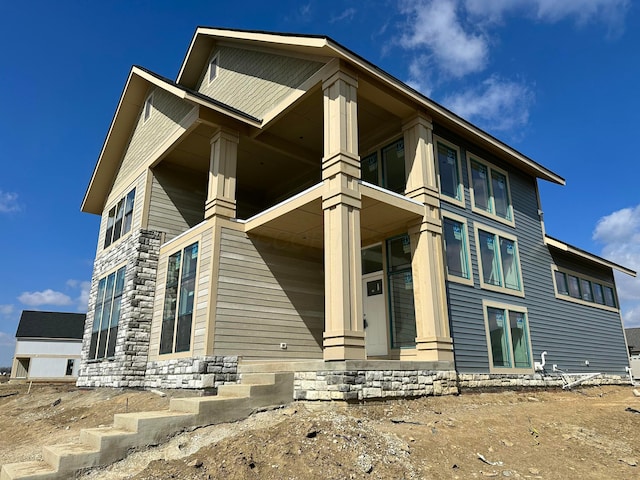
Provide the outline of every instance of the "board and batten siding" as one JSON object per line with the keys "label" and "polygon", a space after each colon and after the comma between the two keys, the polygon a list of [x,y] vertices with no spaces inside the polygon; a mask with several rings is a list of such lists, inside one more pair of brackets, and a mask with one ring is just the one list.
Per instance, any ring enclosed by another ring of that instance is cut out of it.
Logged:
{"label": "board and batten siding", "polygon": [[[221,236],[214,348],[215,355],[240,355],[245,359],[322,359],[322,336],[324,328],[324,289],[323,256],[321,250],[286,244],[279,245],[276,241],[248,236],[241,232],[223,228]],[[280,349],[281,343],[287,343],[287,349]]]}
{"label": "board and batten siding", "polygon": [[161,89],[157,88],[152,91],[153,99],[153,107],[149,118],[145,121],[142,114],[142,107],[139,114],[137,122],[124,154],[113,185],[109,199],[114,195],[120,195],[123,183],[127,183],[132,175],[136,175],[139,169],[148,167],[154,152],[174,133],[181,128],[180,123],[195,107],[191,104]]}
{"label": "board and batten siding", "polygon": [[[538,210],[535,179],[471,145],[454,135],[436,128],[436,134],[460,147],[465,203],[464,209],[443,199],[441,203],[443,213],[450,212],[466,218],[474,285],[470,286],[450,281],[447,286],[451,332],[453,340],[456,368],[462,373],[489,373],[489,360],[482,301],[486,300],[526,308],[532,347],[533,360],[540,361],[540,353],[547,351],[547,367],[556,363],[561,370],[572,372],[595,372],[623,374],[628,363],[623,331],[619,314],[594,307],[578,305],[556,298],[551,267],[553,259],[544,241]],[[524,298],[480,288],[478,260],[474,227],[484,225],[516,237],[525,294]],[[467,150],[488,162],[508,172],[515,223],[515,228],[483,216],[472,211],[468,180]],[[589,360],[589,366],[585,366],[585,360]]]}
{"label": "board and batten siding", "polygon": [[[214,241],[214,227],[209,223],[202,223],[199,227],[172,242],[165,243],[161,248],[159,259],[150,338],[149,360],[154,361],[168,358],[199,356],[207,354],[205,345],[208,321],[209,299]],[[159,355],[160,339],[164,307],[168,260],[169,256],[191,245],[198,242],[198,250],[196,286],[192,324],[191,351],[173,354]]]}
{"label": "board and batten siding", "polygon": [[[201,77],[198,89],[199,92],[257,118],[261,118],[321,68],[324,64],[319,62],[293,57],[230,47],[221,46],[213,52]],[[210,83],[208,74],[209,64],[214,55],[218,57],[218,75]]]}
{"label": "board and batten siding", "polygon": [[206,199],[207,178],[206,174],[165,165],[162,163],[152,170],[152,184],[147,226],[148,229],[164,232],[166,242],[204,221],[204,206]]}
{"label": "board and batten siding", "polygon": [[[106,232],[108,216],[109,212],[112,207],[116,206],[120,199],[124,198],[134,187],[136,189],[132,222],[131,228],[130,232],[142,228],[142,219],[144,207],[144,200],[146,185],[146,180],[147,176],[146,171],[140,174],[132,183],[125,186],[126,188],[122,189],[120,196],[110,195],[110,200],[106,205],[101,217],[97,248],[97,258],[105,251],[104,246],[104,241]],[[115,248],[122,241],[120,240],[130,234],[128,233],[112,244],[107,249]]]}

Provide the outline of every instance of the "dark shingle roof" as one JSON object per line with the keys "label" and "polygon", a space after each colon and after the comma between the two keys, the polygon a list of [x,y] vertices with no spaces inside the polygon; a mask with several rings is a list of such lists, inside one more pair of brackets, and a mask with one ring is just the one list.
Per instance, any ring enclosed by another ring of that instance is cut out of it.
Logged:
{"label": "dark shingle roof", "polygon": [[27,311],[23,311],[20,320],[16,334],[16,338],[47,338],[70,339],[77,339],[81,340],[83,337],[86,314],[57,312]]}
{"label": "dark shingle roof", "polygon": [[640,328],[626,328],[625,333],[630,353],[640,353]]}

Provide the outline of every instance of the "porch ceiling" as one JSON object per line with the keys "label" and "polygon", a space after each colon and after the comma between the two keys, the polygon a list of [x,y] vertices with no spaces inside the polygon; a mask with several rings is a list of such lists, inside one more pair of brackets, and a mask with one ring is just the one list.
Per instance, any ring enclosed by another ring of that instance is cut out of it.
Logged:
{"label": "porch ceiling", "polygon": [[[245,224],[245,232],[284,241],[322,249],[324,244],[323,229],[322,194],[322,184],[318,184],[304,192],[263,212],[247,220]],[[424,206],[416,202],[368,184],[361,184],[362,207],[361,212],[361,244],[364,246],[375,243],[395,234],[406,232],[408,225],[420,221],[424,212]]]}

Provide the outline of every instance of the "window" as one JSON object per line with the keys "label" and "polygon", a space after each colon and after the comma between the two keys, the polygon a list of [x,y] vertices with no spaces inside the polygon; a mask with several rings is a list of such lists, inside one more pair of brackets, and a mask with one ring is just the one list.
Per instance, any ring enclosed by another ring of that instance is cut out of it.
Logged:
{"label": "window", "polygon": [[476,227],[476,244],[478,252],[481,287],[487,289],[520,296],[524,296],[516,239],[510,236],[485,227]]}
{"label": "window", "polygon": [[218,54],[215,54],[210,61],[209,65],[208,74],[208,82],[210,83],[217,77],[218,71]]}
{"label": "window", "polygon": [[451,200],[464,207],[464,191],[461,179],[462,178],[460,160],[460,153],[458,147],[443,140],[435,137],[434,141],[436,146],[436,150],[439,182],[440,193],[446,197],[445,200]]}
{"label": "window", "polygon": [[65,374],[66,376],[70,376],[73,375],[74,363],[75,363],[74,359],[67,359],[66,369]]}
{"label": "window", "polygon": [[554,265],[552,269],[555,283],[556,297],[565,300],[609,310],[617,311],[617,302],[614,287],[596,279],[578,273],[560,270]]}
{"label": "window", "polygon": [[159,354],[165,354],[189,351],[191,347],[191,339],[192,319],[194,307],[196,275],[198,251],[198,243],[195,243],[169,256],[168,262],[163,315]]}
{"label": "window", "polygon": [[494,218],[499,221],[512,225],[514,223],[509,184],[508,173],[474,157],[469,156],[469,163],[470,191],[471,195],[472,209],[478,213]]}
{"label": "window", "polygon": [[397,193],[404,193],[406,186],[406,180],[404,150],[404,140],[400,139],[386,146],[381,149],[362,158],[361,163],[361,179],[371,184],[380,186]]}
{"label": "window", "polygon": [[449,213],[443,213],[443,233],[446,262],[446,266],[447,280],[460,282],[473,285],[473,281],[471,273],[469,257],[469,247],[466,221],[461,217],[455,216]]}
{"label": "window", "polygon": [[124,289],[125,273],[125,266],[121,268],[105,277],[99,280],[95,307],[89,355],[90,360],[114,356],[121,308],[121,302]]}
{"label": "window", "polygon": [[135,197],[135,187],[124,198],[120,199],[116,205],[109,210],[107,221],[107,225],[104,243],[104,248],[107,247],[130,231],[132,224],[132,220]]}
{"label": "window", "polygon": [[153,110],[153,94],[150,94],[145,101],[143,111],[143,121],[146,122],[150,117]]}
{"label": "window", "polygon": [[411,250],[410,237],[406,234],[386,240],[388,277],[391,326],[392,348],[414,348],[416,335],[415,312],[413,290],[413,282],[411,264]]}
{"label": "window", "polygon": [[532,359],[526,308],[493,303],[485,301],[483,303],[487,341],[489,351],[490,371],[494,373],[527,373],[532,371]]}

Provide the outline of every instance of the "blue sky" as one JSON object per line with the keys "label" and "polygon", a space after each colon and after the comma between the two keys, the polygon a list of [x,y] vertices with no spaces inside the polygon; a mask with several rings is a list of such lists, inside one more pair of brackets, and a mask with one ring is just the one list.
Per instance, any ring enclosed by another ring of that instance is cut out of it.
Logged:
{"label": "blue sky", "polygon": [[[640,129],[640,9],[629,0],[501,0],[373,1],[321,0],[268,2],[156,1],[86,2],[0,1],[0,251],[4,252],[0,288],[0,366],[10,365],[18,319],[23,309],[85,311],[100,218],[80,212],[79,207],[131,65],[137,64],[174,79],[197,25],[327,35],[566,178],[566,187],[540,182],[547,232],[564,241],[640,271],[640,198],[636,140]],[[619,274],[617,281],[626,326],[640,326],[640,280]]]}

